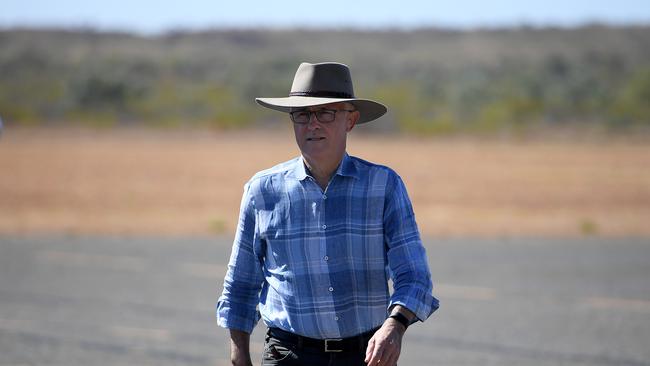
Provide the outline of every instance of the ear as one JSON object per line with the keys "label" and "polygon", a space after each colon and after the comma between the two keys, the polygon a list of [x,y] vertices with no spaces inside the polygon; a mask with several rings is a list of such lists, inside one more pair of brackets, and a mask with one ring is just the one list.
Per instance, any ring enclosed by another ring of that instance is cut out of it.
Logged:
{"label": "ear", "polygon": [[355,112],[350,112],[348,115],[346,130],[348,132],[350,132],[354,127],[360,116],[360,112],[357,110],[353,111]]}

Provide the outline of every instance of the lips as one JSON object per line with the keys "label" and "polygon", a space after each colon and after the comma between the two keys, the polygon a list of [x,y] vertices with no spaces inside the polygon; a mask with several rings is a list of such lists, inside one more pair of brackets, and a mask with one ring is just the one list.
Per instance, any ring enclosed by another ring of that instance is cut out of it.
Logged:
{"label": "lips", "polygon": [[309,137],[308,136],[307,141],[320,141],[325,139],[325,137]]}

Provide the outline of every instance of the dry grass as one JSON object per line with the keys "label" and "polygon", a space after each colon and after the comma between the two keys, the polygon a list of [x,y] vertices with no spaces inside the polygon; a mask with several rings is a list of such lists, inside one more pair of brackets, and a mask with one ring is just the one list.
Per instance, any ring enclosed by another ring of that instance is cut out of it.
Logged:
{"label": "dry grass", "polygon": [[[94,131],[36,129],[7,131],[0,141],[0,233],[72,233],[185,235],[234,232],[243,183],[255,172],[298,155],[291,132],[274,133],[256,132],[219,133],[210,132]],[[425,139],[360,137],[352,134],[349,144],[349,153],[394,167],[404,179],[409,189],[421,230],[427,236],[565,236],[598,235],[611,237],[630,236],[650,236],[650,145],[640,142],[575,143],[565,142],[434,141]]]}

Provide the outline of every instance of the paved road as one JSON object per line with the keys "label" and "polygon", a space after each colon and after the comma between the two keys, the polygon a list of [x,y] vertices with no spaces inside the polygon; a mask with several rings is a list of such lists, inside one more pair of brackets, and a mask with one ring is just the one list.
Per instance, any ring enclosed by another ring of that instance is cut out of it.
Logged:
{"label": "paved road", "polygon": [[[120,238],[59,236],[55,237],[0,237],[0,365],[226,365],[228,354],[227,333],[215,325],[214,307],[230,251],[229,238]],[[650,240],[559,240],[511,239],[507,240],[427,240],[427,246],[437,294],[443,307],[425,323],[414,325],[406,335],[401,365],[650,365]],[[254,363],[259,364],[263,330],[258,326],[253,337]]]}

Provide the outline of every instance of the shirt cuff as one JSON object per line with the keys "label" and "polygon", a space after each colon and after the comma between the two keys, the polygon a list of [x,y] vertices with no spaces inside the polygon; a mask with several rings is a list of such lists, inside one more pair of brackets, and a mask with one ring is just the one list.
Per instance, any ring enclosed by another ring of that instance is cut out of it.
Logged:
{"label": "shirt cuff", "polygon": [[[260,318],[259,312],[255,309],[250,310],[248,305],[229,302],[231,301],[219,300],[216,307],[217,324],[224,328],[240,330],[250,334],[257,324]],[[244,309],[243,311],[239,309]]]}
{"label": "shirt cuff", "polygon": [[428,292],[420,289],[415,289],[411,288],[400,291],[396,291],[392,296],[388,308],[389,309],[396,305],[400,305],[406,308],[410,311],[415,314],[417,320],[424,321],[434,312],[439,308],[439,301]]}

